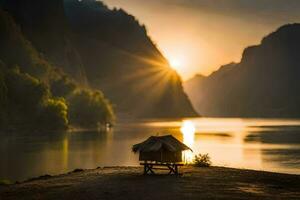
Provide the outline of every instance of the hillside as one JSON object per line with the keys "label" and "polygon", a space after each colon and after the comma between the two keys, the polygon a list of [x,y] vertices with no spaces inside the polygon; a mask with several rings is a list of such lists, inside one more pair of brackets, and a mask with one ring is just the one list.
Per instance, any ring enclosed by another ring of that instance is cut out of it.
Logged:
{"label": "hillside", "polygon": [[191,105],[189,100],[183,90],[181,80],[177,73],[169,67],[169,64],[153,43],[147,34],[145,26],[139,24],[135,17],[131,16],[121,9],[115,9],[111,10],[102,3],[91,0],[85,0],[80,2],[75,0],[67,0],[65,3],[66,11],[74,36],[74,42],[82,58],[86,71],[87,78],[92,86],[103,90],[116,106],[117,111],[126,113],[140,117],[178,117],[197,116]]}
{"label": "hillside", "polygon": [[71,34],[69,30],[67,21],[64,14],[64,4],[62,0],[41,1],[37,0],[21,1],[23,0],[3,0],[2,6],[14,19],[24,35],[32,44],[37,50],[40,53],[49,61],[53,64],[61,68],[66,72],[74,77],[80,82],[85,83],[84,70],[79,56],[70,39]]}
{"label": "hillside", "polygon": [[224,117],[300,117],[300,97],[299,93],[300,85],[299,79],[300,75],[300,58],[298,54],[300,47],[300,24],[289,24],[279,28],[278,30],[265,37],[259,45],[246,48],[244,52],[240,63],[224,66],[209,76],[204,78],[197,77],[185,83],[185,87],[191,98],[196,109],[205,116]]}
{"label": "hillside", "polygon": [[168,62],[159,51],[147,34],[146,28],[138,22],[135,18],[124,11],[115,9],[111,10],[102,3],[94,0],[85,0],[81,1],[73,0],[47,0],[42,2],[37,0],[24,1],[20,0],[3,1],[3,6],[14,18],[20,26],[23,33],[36,49],[49,61],[64,71],[83,85],[87,85],[93,88],[102,90],[107,97],[111,100],[117,113],[124,113],[136,117],[185,117],[197,115],[183,89],[181,80],[177,73],[169,67]]}
{"label": "hillside", "polygon": [[[87,87],[81,88],[79,83],[75,81],[54,65],[50,64],[34,47],[26,38],[19,27],[8,13],[0,9],[0,111],[0,131],[5,130],[19,130],[23,131],[30,130],[38,130],[49,131],[66,129],[70,126],[91,127],[97,126],[97,123],[107,123],[112,122],[114,117],[110,104],[100,91],[97,91]],[[84,123],[81,122],[84,118]]]}

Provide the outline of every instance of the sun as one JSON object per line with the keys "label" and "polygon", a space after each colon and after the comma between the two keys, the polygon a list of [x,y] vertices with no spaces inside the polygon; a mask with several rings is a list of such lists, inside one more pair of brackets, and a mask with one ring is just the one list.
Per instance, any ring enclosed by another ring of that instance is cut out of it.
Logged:
{"label": "sun", "polygon": [[166,56],[167,59],[170,67],[175,70],[178,74],[182,76],[183,75],[187,74],[189,72],[188,65],[188,61],[185,56],[184,54],[181,54],[177,53],[179,54],[174,54],[170,55],[170,54]]}
{"label": "sun", "polygon": [[170,59],[170,64],[172,68],[177,69],[181,67],[182,66],[182,62],[178,59]]}

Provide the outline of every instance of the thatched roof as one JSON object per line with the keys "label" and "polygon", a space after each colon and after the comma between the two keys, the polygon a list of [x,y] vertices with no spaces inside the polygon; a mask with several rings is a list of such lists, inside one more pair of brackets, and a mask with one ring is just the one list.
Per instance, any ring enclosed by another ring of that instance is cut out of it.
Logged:
{"label": "thatched roof", "polygon": [[191,150],[192,151],[190,148],[181,142],[179,141],[171,135],[168,135],[164,136],[152,136],[148,138],[148,139],[141,143],[133,145],[132,149],[134,153],[139,152],[156,152],[162,150],[160,149],[164,149],[168,151],[175,152],[187,150]]}

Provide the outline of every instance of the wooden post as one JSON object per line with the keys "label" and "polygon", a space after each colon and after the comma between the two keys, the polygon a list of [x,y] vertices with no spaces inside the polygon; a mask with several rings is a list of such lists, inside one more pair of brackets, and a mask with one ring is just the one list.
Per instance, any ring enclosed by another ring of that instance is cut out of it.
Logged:
{"label": "wooden post", "polygon": [[178,167],[175,163],[175,174],[178,175]]}

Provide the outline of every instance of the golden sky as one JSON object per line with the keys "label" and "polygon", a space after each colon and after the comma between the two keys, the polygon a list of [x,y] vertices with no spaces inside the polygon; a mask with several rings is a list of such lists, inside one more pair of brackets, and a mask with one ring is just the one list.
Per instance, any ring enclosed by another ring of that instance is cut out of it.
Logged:
{"label": "golden sky", "polygon": [[291,23],[300,22],[300,0],[103,0],[111,7],[120,7],[136,17],[141,23],[146,25],[149,35],[184,80],[188,79],[199,73],[206,75],[217,69],[222,65],[232,62],[239,62],[244,48],[250,45],[259,44],[262,38],[269,33],[276,30],[280,26],[287,23]]}

